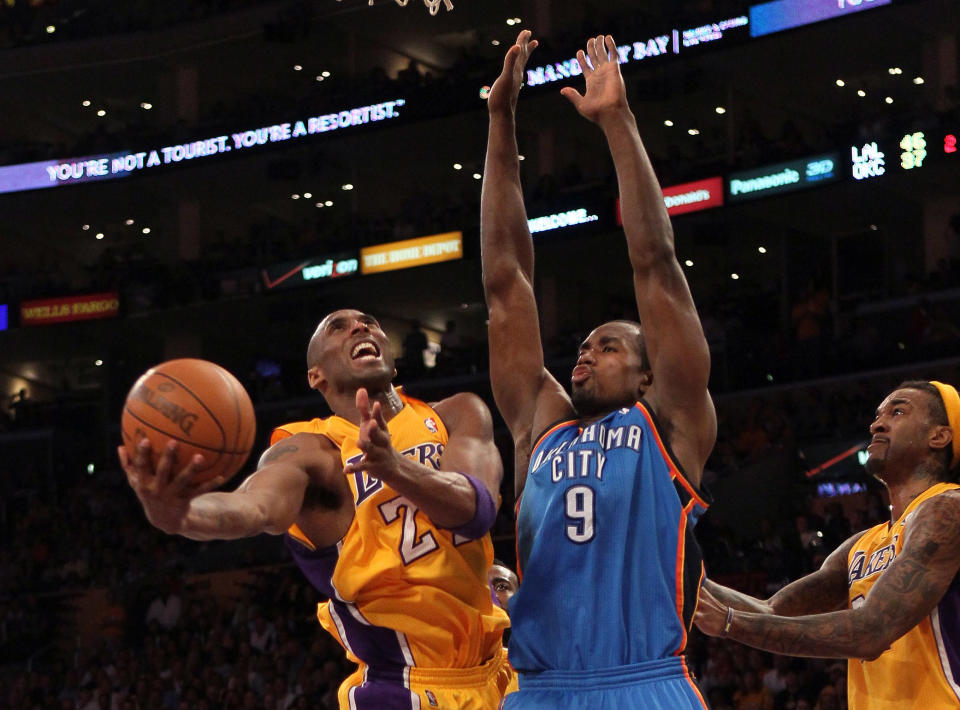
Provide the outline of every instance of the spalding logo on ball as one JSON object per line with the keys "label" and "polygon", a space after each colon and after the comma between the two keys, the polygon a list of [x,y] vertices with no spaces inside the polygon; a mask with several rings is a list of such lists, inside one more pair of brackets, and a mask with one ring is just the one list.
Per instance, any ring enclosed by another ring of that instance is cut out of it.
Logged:
{"label": "spalding logo on ball", "polygon": [[197,483],[222,476],[226,479],[236,474],[246,462],[254,443],[256,429],[254,409],[248,394],[240,382],[229,372],[217,364],[202,359],[177,359],[162,363],[150,369],[137,380],[128,394],[123,411],[121,426],[124,443],[131,454],[139,441],[146,437],[151,442],[155,467],[170,438],[180,442],[174,471],[180,470],[196,454],[201,454],[205,460],[198,472]]}

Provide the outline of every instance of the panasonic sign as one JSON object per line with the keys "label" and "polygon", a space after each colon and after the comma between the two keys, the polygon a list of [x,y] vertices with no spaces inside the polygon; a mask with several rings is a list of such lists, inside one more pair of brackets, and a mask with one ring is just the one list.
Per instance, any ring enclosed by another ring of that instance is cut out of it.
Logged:
{"label": "panasonic sign", "polygon": [[840,163],[839,154],[826,154],[731,174],[728,178],[728,194],[731,202],[740,201],[773,194],[788,192],[838,180]]}

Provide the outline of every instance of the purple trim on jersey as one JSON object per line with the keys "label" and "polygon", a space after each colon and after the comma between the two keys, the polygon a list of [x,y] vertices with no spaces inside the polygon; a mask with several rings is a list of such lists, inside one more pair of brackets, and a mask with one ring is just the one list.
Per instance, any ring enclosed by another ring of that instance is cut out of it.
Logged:
{"label": "purple trim on jersey", "polygon": [[331,599],[330,604],[330,612],[335,618],[335,622],[344,642],[353,653],[366,664],[383,672],[390,672],[410,664],[406,661],[397,631],[384,627],[375,626],[360,620],[354,614],[359,615],[359,611],[342,601]]}
{"label": "purple trim on jersey", "polygon": [[449,529],[455,534],[474,540],[481,538],[489,531],[496,519],[497,506],[485,484],[469,474],[460,472],[474,488],[475,498],[475,513],[471,520],[459,527]]}
{"label": "purple trim on jersey", "polygon": [[407,665],[397,632],[389,628],[375,626],[360,620],[354,614],[360,617],[360,612],[354,607],[338,599],[331,579],[339,557],[339,549],[335,546],[319,550],[311,550],[293,536],[286,535],[286,542],[296,563],[313,587],[330,600],[330,612],[346,647],[365,663],[371,666],[388,669],[401,668]]}
{"label": "purple trim on jersey", "polygon": [[960,685],[960,576],[953,581],[953,582],[938,604],[939,629],[937,634],[941,639],[946,657],[947,665],[943,670],[949,681],[955,686]]}
{"label": "purple trim on jersey", "polygon": [[339,558],[339,551],[336,545],[324,549],[312,550],[295,537],[285,534],[285,542],[296,563],[312,586],[328,598],[334,597],[335,593],[332,583],[332,577]]}

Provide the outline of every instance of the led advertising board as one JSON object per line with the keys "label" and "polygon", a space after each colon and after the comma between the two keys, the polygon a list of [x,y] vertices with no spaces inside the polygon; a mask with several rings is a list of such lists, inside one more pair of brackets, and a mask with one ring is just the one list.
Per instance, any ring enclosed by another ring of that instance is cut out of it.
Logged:
{"label": "led advertising board", "polygon": [[671,216],[723,206],[723,181],[721,177],[713,177],[706,179],[663,188],[664,199],[668,212]]}
{"label": "led advertising board", "polygon": [[462,258],[462,232],[457,231],[366,247],[361,250],[361,272],[367,274],[403,269]]}
{"label": "led advertising board", "polygon": [[[731,32],[747,26],[749,22],[747,15],[741,15],[687,29],[671,29],[661,34],[640,38],[617,47],[620,64],[636,63],[646,59],[662,57],[672,54],[679,54],[682,50],[718,41],[730,36]],[[526,85],[536,86],[568,79],[581,75],[581,69],[575,56],[564,60],[526,69]]]}
{"label": "led advertising board", "polygon": [[528,219],[528,227],[531,234],[576,226],[587,223],[593,222],[599,219],[598,215],[592,214],[584,207],[554,214]]}
{"label": "led advertising board", "polygon": [[8,329],[8,304],[0,304],[0,331],[4,331]]}
{"label": "led advertising board", "polygon": [[42,325],[65,322],[107,318],[117,316],[119,311],[119,295],[115,292],[100,293],[29,301],[20,303],[20,325]]}
{"label": "led advertising board", "polygon": [[892,0],[774,0],[774,1],[751,6],[749,10],[750,37],[758,37],[887,5],[891,4]]}
{"label": "led advertising board", "polygon": [[292,121],[243,130],[229,134],[136,152],[125,151],[63,160],[52,160],[0,167],[0,194],[77,183],[121,177],[156,167],[198,160],[233,151],[246,150],[267,144],[282,143],[304,137],[399,118],[399,108],[405,105],[405,99],[396,99],[375,104],[342,110],[338,112],[302,118]]}
{"label": "led advertising board", "polygon": [[829,182],[834,182],[840,178],[840,159],[838,154],[830,153],[730,174],[727,178],[728,198],[730,202],[737,202],[755,198],[798,190]]}
{"label": "led advertising board", "polygon": [[346,252],[339,254],[296,262],[287,262],[270,266],[262,270],[261,276],[264,287],[268,290],[309,286],[324,281],[360,273],[360,263],[357,252]]}
{"label": "led advertising board", "polygon": [[872,141],[859,146],[855,145],[851,147],[851,174],[854,179],[859,181],[879,177],[886,173],[886,157],[884,152],[880,150],[876,141]]}

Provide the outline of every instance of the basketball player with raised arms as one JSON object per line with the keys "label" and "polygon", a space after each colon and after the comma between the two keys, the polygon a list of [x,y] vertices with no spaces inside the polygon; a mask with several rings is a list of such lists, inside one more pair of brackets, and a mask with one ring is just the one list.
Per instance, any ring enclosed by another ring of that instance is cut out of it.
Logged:
{"label": "basketball player with raised arms", "polygon": [[510,601],[511,633],[508,656],[519,675],[519,691],[505,697],[505,709],[677,710],[707,707],[683,656],[703,572],[702,559],[691,529],[708,504],[698,489],[702,469],[716,438],[716,414],[708,391],[709,351],[687,283],[675,256],[672,230],[661,191],[628,105],[612,36],[592,38],[577,56],[586,81],[585,95],[567,87],[561,92],[581,115],[599,126],[607,141],[617,172],[624,228],[640,322],[616,321],[601,324],[581,343],[569,394],[545,367],[533,283],[533,247],[522,197],[514,113],[527,59],[537,44],[525,30],[506,54],[502,72],[488,95],[489,133],[482,194],[481,225],[483,280],[488,310],[492,392],[515,441],[519,589]]}
{"label": "basketball player with raised arms", "polygon": [[890,502],[890,520],[855,534],[828,556],[819,570],[788,585],[764,602],[707,580],[695,618],[698,628],[711,635],[727,637],[770,652],[809,657],[848,658],[848,705],[851,710],[954,710],[960,706],[960,487],[957,483],[960,457],[960,397],[953,386],[935,381],[903,382],[883,400],[870,427],[871,440],[867,448],[866,471],[886,485]]}
{"label": "basketball player with raised arms", "polygon": [[153,472],[146,440],[131,453],[120,447],[120,459],[151,523],[166,532],[200,540],[243,538],[261,533],[284,534],[294,559],[313,585],[330,600],[317,606],[320,624],[335,637],[359,668],[340,685],[339,704],[345,710],[416,710],[424,708],[495,710],[513,676],[501,647],[508,616],[492,602],[487,576],[494,555],[488,531],[494,522],[503,467],[494,443],[490,412],[479,397],[464,392],[430,405],[406,395],[391,384],[396,373],[387,337],[374,317],[356,310],[339,310],[322,319],[310,341],[307,356],[309,385],[323,395],[335,415],[278,427],[256,470],[233,492],[210,492],[220,481],[194,485],[199,456],[178,474],[170,469],[176,446],[172,441]]}

